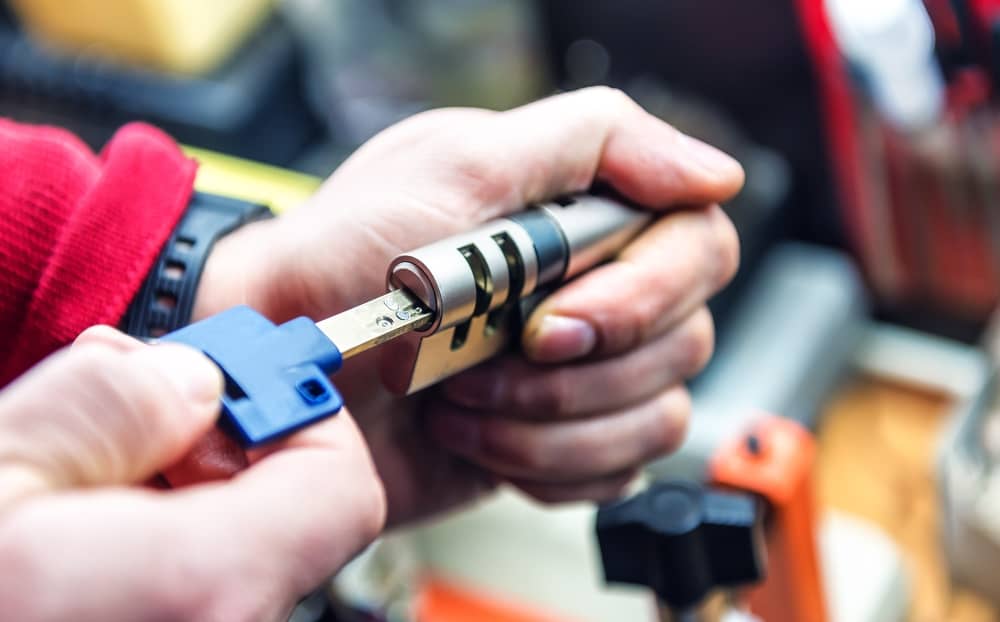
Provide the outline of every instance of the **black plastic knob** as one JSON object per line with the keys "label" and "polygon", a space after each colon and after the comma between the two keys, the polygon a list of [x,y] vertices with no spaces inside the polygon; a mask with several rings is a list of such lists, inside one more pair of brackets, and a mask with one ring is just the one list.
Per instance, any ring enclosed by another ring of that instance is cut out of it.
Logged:
{"label": "black plastic knob", "polygon": [[764,577],[765,564],[761,512],[757,501],[751,496],[712,490],[689,483],[659,483],[632,498],[601,508],[597,516],[596,528],[607,582],[635,584],[651,588],[666,605],[681,610],[696,606],[715,589],[735,587],[755,583]]}

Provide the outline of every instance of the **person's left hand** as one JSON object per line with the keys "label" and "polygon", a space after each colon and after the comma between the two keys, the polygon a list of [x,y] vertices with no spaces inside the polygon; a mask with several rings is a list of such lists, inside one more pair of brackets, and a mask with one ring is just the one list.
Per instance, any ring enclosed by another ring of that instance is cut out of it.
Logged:
{"label": "person's left hand", "polygon": [[55,620],[284,620],[300,597],[313,590],[374,539],[382,528],[386,509],[383,493],[364,440],[347,411],[250,456],[250,466],[233,478],[175,490],[162,490],[144,483],[187,453],[216,423],[223,386],[218,368],[203,354],[181,345],[146,346],[105,326],[87,330],[73,347],[55,353],[0,392],[0,619],[28,622]]}
{"label": "person's left hand", "polygon": [[560,194],[583,190],[600,179],[639,205],[664,214],[611,262],[565,285],[532,314],[524,336],[525,356],[506,355],[451,379],[442,388],[406,399],[394,399],[381,388],[374,359],[367,355],[348,361],[336,381],[366,435],[387,490],[390,524],[412,519],[465,500],[502,480],[543,501],[602,500],[617,496],[644,463],[674,449],[683,438],[690,401],[682,382],[703,367],[713,348],[713,326],[704,301],[727,282],[736,270],[739,252],[734,228],[717,204],[738,192],[744,176],[736,161],[655,119],[619,91],[597,88],[561,95],[504,113],[450,108],[418,115],[380,134],[352,156],[308,204],[281,218],[248,227],[223,240],[211,256],[199,291],[198,314],[205,315],[245,302],[279,322],[301,314],[320,319],[384,293],[384,271],[393,256]]}

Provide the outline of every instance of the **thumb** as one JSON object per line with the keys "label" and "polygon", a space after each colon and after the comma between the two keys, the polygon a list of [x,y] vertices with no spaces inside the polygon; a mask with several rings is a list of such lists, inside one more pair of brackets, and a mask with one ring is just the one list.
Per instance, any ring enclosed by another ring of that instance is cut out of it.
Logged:
{"label": "thumb", "polygon": [[83,342],[46,359],[0,394],[0,508],[18,498],[41,491],[82,486],[126,484],[142,481],[180,458],[194,442],[212,426],[218,414],[222,385],[221,373],[206,357],[191,349],[177,345],[148,346],[125,351],[105,343]]}

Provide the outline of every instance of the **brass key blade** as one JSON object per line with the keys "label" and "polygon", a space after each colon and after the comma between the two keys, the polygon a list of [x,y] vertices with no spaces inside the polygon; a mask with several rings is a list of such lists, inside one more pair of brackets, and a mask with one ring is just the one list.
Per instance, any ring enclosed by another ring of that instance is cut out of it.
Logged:
{"label": "brass key blade", "polygon": [[317,327],[336,345],[344,360],[409,332],[426,327],[433,321],[434,313],[430,310],[416,297],[404,289],[398,289],[317,323]]}

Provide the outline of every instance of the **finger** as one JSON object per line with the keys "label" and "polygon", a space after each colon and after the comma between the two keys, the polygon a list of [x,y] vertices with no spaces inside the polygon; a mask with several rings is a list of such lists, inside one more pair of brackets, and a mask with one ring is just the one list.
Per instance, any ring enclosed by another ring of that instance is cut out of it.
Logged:
{"label": "finger", "polygon": [[544,423],[523,421],[495,415],[488,415],[441,403],[432,406],[428,415],[428,431],[432,438],[445,448],[504,477],[551,483],[580,482],[633,468],[675,449],[682,440],[690,409],[690,397],[682,387],[669,390],[648,401],[621,412],[587,419]]}
{"label": "finger", "polygon": [[744,173],[738,162],[719,150],[685,135],[649,113],[620,91],[603,86],[561,94],[501,113],[462,109],[445,109],[417,115],[376,137],[353,155],[335,177],[338,182],[357,169],[374,164],[405,167],[412,175],[414,162],[410,154],[434,146],[423,164],[432,178],[441,179],[446,187],[462,189],[481,209],[467,212],[463,216],[519,210],[530,203],[590,187],[597,180],[604,180],[638,203],[656,209],[683,203],[725,202],[742,188]]}
{"label": "finger", "polygon": [[502,412],[506,416],[525,419],[568,419],[624,407],[652,397],[663,390],[697,374],[709,360],[714,342],[714,330],[711,315],[706,307],[702,307],[665,335],[621,356],[608,359],[571,365],[552,366],[535,364],[519,356],[508,356],[490,361],[449,380],[442,386],[445,396],[459,405],[469,408]]}
{"label": "finger", "polygon": [[509,483],[536,500],[545,503],[561,503],[587,501],[602,503],[619,499],[627,494],[639,475],[639,469],[633,469],[620,473],[578,484],[558,484],[542,483],[529,480],[510,479]]}
{"label": "finger", "polygon": [[606,181],[628,197],[649,208],[663,208],[679,204],[721,202],[733,197],[743,185],[744,172],[735,160],[717,149],[684,134],[644,110],[623,92],[605,87],[594,87],[556,96],[527,105],[496,116],[489,140],[467,141],[467,149],[488,149],[477,161],[493,162],[490,174],[507,178],[509,185],[521,189],[520,206],[562,193],[587,189],[597,179]]}
{"label": "finger", "polygon": [[316,434],[323,434],[324,427],[320,427],[317,433],[312,426],[279,442],[269,443],[263,447],[245,451],[242,446],[229,435],[217,428],[211,430],[195,444],[193,448],[176,464],[164,469],[163,474],[171,485],[177,487],[210,481],[230,478],[246,468],[252,462],[258,461],[270,454],[292,447],[307,445]]}
{"label": "finger", "polygon": [[175,461],[215,422],[222,388],[221,373],[204,355],[180,345],[145,347],[124,354],[105,345],[82,345],[57,353],[32,370],[0,394],[0,478],[15,478],[20,484],[16,487],[0,486],[6,501],[38,490],[104,484],[116,484],[141,482],[163,467]]}
{"label": "finger", "polygon": [[322,426],[315,430],[311,427],[280,441],[247,451],[229,435],[217,428],[211,430],[195,444],[191,450],[176,464],[164,469],[163,474],[171,485],[177,487],[210,481],[230,478],[249,466],[251,462],[256,462],[273,453],[293,447],[308,445],[316,435],[320,435],[321,442],[327,428]]}
{"label": "finger", "polygon": [[[682,204],[702,204],[726,201],[742,188],[744,173],[736,161],[712,147],[688,137],[648,113],[620,91],[599,87],[562,94],[502,113],[462,109],[445,109],[417,115],[374,137],[345,162],[303,210],[297,210],[282,221],[298,233],[281,237],[291,242],[279,251],[293,266],[301,264],[302,235],[326,236],[326,228],[309,232],[304,219],[314,219],[317,210],[330,214],[329,206],[341,204],[343,196],[351,196],[354,205],[371,204],[374,209],[334,211],[335,226],[351,226],[358,235],[337,245],[338,254],[389,258],[492,219],[525,209],[527,205],[562,194],[584,190],[600,180],[609,183],[632,201],[655,210]],[[393,197],[394,210],[384,210],[385,194],[372,178],[398,178],[404,191]],[[361,300],[368,291],[355,284],[356,277],[338,285],[347,300]],[[381,274],[369,273],[363,281],[381,282]],[[334,308],[332,302],[317,306],[323,309]],[[359,270],[376,270],[362,265]]]}
{"label": "finger", "polygon": [[735,229],[720,208],[713,206],[704,209],[683,211],[661,219],[652,225],[613,262],[597,268],[568,283],[546,299],[530,318],[523,335],[523,347],[529,357],[540,362],[560,362],[587,356],[605,356],[626,351],[665,332],[689,315],[732,278],[739,264],[739,244]]}

